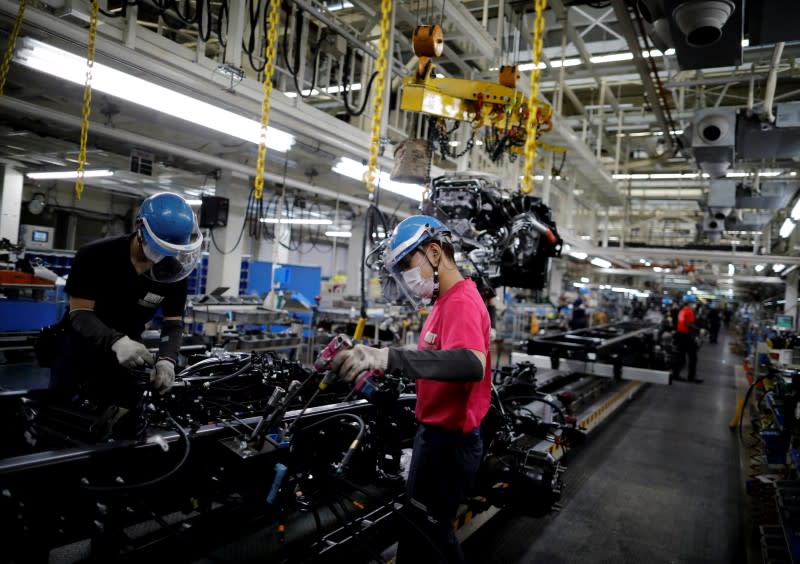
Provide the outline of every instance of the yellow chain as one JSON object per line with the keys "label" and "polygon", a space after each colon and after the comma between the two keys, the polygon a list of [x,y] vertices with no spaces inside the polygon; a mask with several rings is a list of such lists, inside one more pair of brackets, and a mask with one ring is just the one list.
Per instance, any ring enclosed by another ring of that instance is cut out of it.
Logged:
{"label": "yellow chain", "polygon": [[533,41],[533,69],[531,77],[531,85],[528,103],[528,114],[525,129],[526,133],[525,150],[525,159],[521,189],[522,193],[530,193],[533,189],[533,174],[536,152],[536,132],[539,87],[540,83],[540,73],[539,64],[541,57],[543,45],[544,25],[544,13],[548,0],[535,0],[536,19],[534,24]]}
{"label": "yellow chain", "polygon": [[385,73],[388,62],[386,56],[388,50],[391,20],[392,0],[381,0],[381,21],[380,25],[381,33],[378,45],[378,56],[376,60],[376,70],[377,74],[374,86],[375,90],[373,101],[373,110],[371,131],[370,152],[367,171],[364,178],[367,189],[370,194],[374,192],[378,178],[378,155],[380,146],[381,124],[384,103]]}
{"label": "yellow chain", "polygon": [[95,45],[97,24],[99,5],[97,0],[93,0],[91,8],[87,55],[87,68],[85,85],[84,89],[80,141],[77,176],[75,187],[76,199],[80,200],[82,194],[84,189],[84,178],[90,111],[91,113],[92,79],[92,73],[95,57]]}
{"label": "yellow chain", "polygon": [[0,69],[0,96],[3,96],[4,87],[7,77],[16,42],[21,26],[26,5],[26,0],[21,0],[13,29],[9,38],[8,45]]}
{"label": "yellow chain", "polygon": [[269,122],[271,95],[273,89],[272,78],[275,69],[276,47],[278,39],[278,28],[280,12],[281,0],[270,0],[269,7],[269,28],[267,34],[267,43],[265,47],[265,59],[262,108],[260,136],[256,166],[256,173],[254,185],[254,194],[256,199],[260,200],[263,194],[266,148],[267,129]]}

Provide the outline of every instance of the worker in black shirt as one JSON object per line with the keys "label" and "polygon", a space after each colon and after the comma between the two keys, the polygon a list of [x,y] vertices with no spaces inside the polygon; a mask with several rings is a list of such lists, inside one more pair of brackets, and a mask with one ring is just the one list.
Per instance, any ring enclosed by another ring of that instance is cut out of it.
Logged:
{"label": "worker in black shirt", "polygon": [[[87,400],[99,408],[118,407],[123,414],[136,406],[141,398],[141,388],[128,369],[152,366],[150,378],[155,388],[163,392],[172,387],[182,336],[182,319],[187,293],[186,278],[194,268],[201,253],[202,237],[193,211],[182,197],[169,193],[158,193],[146,199],[139,210],[134,234],[92,242],[78,251],[65,288],[69,298],[69,322],[65,337],[52,365],[50,387],[66,401]],[[154,317],[159,307],[162,311],[163,319],[159,351],[156,360],[140,340],[146,323]]]}

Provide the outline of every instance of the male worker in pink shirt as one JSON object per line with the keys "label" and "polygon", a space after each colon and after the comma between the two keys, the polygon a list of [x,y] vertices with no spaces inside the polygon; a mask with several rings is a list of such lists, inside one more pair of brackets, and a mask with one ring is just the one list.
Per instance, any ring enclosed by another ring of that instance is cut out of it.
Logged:
{"label": "male worker in pink shirt", "polygon": [[416,418],[420,424],[415,438],[407,485],[408,501],[407,510],[417,526],[401,537],[397,557],[398,564],[434,562],[460,563],[465,560],[452,526],[458,507],[473,485],[482,457],[481,422],[489,408],[491,397],[490,318],[483,300],[473,281],[462,276],[456,265],[449,229],[436,218],[419,215],[408,218],[399,224],[393,233],[384,256],[384,267],[390,275],[383,292],[404,297],[416,307],[434,305],[423,326],[416,351],[391,348],[378,349],[361,345],[337,355],[332,366],[342,378],[351,381],[368,369],[379,368],[416,380]]}

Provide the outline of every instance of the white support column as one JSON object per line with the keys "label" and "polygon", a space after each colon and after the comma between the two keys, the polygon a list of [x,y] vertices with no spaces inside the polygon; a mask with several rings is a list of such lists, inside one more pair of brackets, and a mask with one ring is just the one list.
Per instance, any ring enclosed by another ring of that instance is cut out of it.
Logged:
{"label": "white support column", "polygon": [[352,296],[360,295],[361,287],[361,272],[362,250],[363,240],[365,236],[364,227],[364,215],[359,215],[353,219],[351,231],[352,235],[349,241],[349,245],[347,259],[346,282],[346,294]]}
{"label": "white support column", "polygon": [[597,122],[596,154],[596,158],[599,160],[602,154],[603,126],[605,118],[605,110],[604,108],[606,92],[607,87],[605,77],[601,78]]}
{"label": "white support column", "polygon": [[590,242],[591,246],[597,246],[596,241],[598,220],[598,216],[596,202],[595,198],[592,198],[590,202],[589,225],[589,230],[588,234],[590,237]]}
{"label": "white support column", "polygon": [[546,151],[544,157],[544,165],[542,189],[542,200],[545,205],[550,205],[550,196],[552,180],[553,156],[553,151]]}
{"label": "white support column", "polygon": [[244,32],[245,22],[245,12],[246,2],[231,2],[229,6],[227,41],[225,52],[226,62],[237,67],[243,67],[242,56],[242,40]]}
{"label": "white support column", "polygon": [[563,283],[563,279],[566,269],[566,258],[560,259],[552,259],[550,262],[550,267],[548,289],[548,295],[551,303],[557,304],[560,297],[564,290]]}
{"label": "white support column", "polygon": [[127,9],[127,13],[125,21],[125,27],[123,35],[125,46],[133,50],[136,46],[136,35],[138,16],[138,5],[128,5]]}
{"label": "white support column", "polygon": [[785,289],[785,298],[784,313],[795,317],[795,321],[797,321],[798,288],[798,284],[800,280],[800,272],[796,269],[787,275]]}
{"label": "white support column", "polygon": [[0,239],[4,238],[9,240],[13,244],[17,244],[19,236],[20,215],[22,202],[23,175],[15,169],[7,166],[3,169],[2,184],[2,195],[0,201]]}
{"label": "white support column", "polygon": [[569,183],[567,191],[566,206],[566,218],[565,225],[567,234],[574,235],[575,193],[577,178],[577,173],[574,169],[570,173]]}
{"label": "white support column", "polygon": [[609,236],[610,218],[610,208],[606,206],[603,224],[602,247],[607,249],[608,245]]}
{"label": "white support column", "polygon": [[249,243],[244,235],[241,241],[236,245],[241,230],[249,189],[238,180],[228,171],[223,170],[221,179],[217,183],[216,196],[227,197],[230,201],[227,227],[214,229],[214,240],[209,247],[209,262],[207,280],[207,293],[218,287],[229,287],[227,295],[238,295],[242,256],[249,247]]}

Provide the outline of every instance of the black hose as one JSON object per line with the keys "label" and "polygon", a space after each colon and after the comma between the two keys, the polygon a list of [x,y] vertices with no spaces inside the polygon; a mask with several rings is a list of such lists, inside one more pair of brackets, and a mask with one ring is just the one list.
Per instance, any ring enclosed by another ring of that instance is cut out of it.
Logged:
{"label": "black hose", "polygon": [[101,486],[81,485],[81,488],[89,491],[100,492],[119,493],[141,488],[152,486],[165,480],[176,473],[182,468],[189,456],[191,450],[189,437],[185,430],[169,415],[168,419],[181,436],[185,444],[184,454],[179,461],[174,467],[164,474],[155,478],[142,482],[130,484],[118,485]]}
{"label": "black hose", "polygon": [[349,92],[348,88],[349,84],[349,80],[346,75],[347,73],[343,71],[343,83],[341,91],[346,111],[350,116],[355,117],[361,116],[364,112],[370,99],[370,95],[373,83],[379,72],[374,71],[367,83],[366,90],[364,90],[362,86],[362,91],[364,92],[361,105],[358,110],[353,110],[350,104],[348,96]]}

